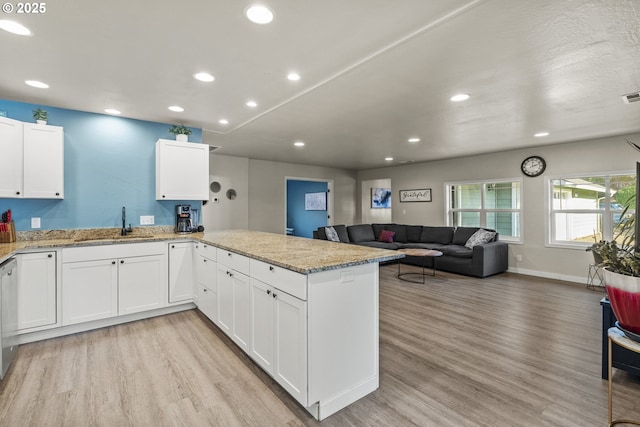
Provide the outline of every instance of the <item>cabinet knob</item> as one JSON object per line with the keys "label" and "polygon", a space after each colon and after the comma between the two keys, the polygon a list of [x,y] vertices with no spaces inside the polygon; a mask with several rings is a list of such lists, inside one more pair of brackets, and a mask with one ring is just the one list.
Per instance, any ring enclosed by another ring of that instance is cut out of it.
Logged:
{"label": "cabinet knob", "polygon": [[275,293],[273,293],[273,298],[276,298],[277,296],[277,294]]}
{"label": "cabinet knob", "polygon": [[207,248],[207,245],[203,245],[204,248]]}
{"label": "cabinet knob", "polygon": [[52,254],[48,254],[48,258],[52,258],[53,255]]}
{"label": "cabinet knob", "polygon": [[121,260],[120,263],[123,264],[124,264],[124,260]]}
{"label": "cabinet knob", "polygon": [[271,290],[267,290],[266,292],[268,295],[271,294]]}
{"label": "cabinet knob", "polygon": [[275,269],[273,266],[269,266],[269,270],[272,271],[276,270]]}
{"label": "cabinet knob", "polygon": [[203,262],[205,263],[208,261],[205,259],[203,259]]}
{"label": "cabinet knob", "polygon": [[175,249],[175,245],[171,245],[172,250],[174,247]]}
{"label": "cabinet knob", "polygon": [[163,195],[162,194],[162,198],[165,198],[167,196]]}
{"label": "cabinet knob", "polygon": [[232,255],[232,253],[228,252],[228,256],[231,257]]}
{"label": "cabinet knob", "polygon": [[20,191],[18,191],[17,190],[16,195],[20,195]]}
{"label": "cabinet knob", "polygon": [[58,192],[56,192],[55,195],[58,196],[61,194]]}
{"label": "cabinet knob", "polygon": [[112,265],[115,265],[117,263],[114,261],[112,261]]}
{"label": "cabinet knob", "polygon": [[207,292],[207,289],[205,288],[203,288],[203,292]]}

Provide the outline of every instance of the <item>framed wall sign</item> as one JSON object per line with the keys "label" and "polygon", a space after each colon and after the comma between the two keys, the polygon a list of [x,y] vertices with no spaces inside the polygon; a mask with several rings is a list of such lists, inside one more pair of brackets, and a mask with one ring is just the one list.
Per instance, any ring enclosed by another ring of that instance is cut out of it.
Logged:
{"label": "framed wall sign", "polygon": [[400,190],[400,202],[432,202],[431,189],[427,189]]}
{"label": "framed wall sign", "polygon": [[327,211],[327,196],[326,192],[315,192],[313,193],[305,193],[305,210],[318,211]]}
{"label": "framed wall sign", "polygon": [[372,200],[371,207],[374,208],[391,208],[391,188],[371,188],[371,202]]}

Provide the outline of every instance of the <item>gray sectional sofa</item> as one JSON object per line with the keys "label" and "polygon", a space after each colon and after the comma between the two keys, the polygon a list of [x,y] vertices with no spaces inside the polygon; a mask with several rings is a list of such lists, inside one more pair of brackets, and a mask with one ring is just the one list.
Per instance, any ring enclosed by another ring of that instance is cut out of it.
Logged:
{"label": "gray sectional sofa", "polygon": [[[444,255],[435,259],[435,269],[477,277],[485,277],[506,271],[508,267],[508,244],[498,240],[498,234],[494,230],[482,229],[496,233],[492,240],[486,243],[473,244],[469,239],[481,228],[471,227],[444,227],[394,224],[361,224],[352,226],[338,225],[333,226],[333,230],[321,227],[314,231],[314,238],[338,241],[346,243],[393,250],[404,248],[415,248],[434,249],[440,251]],[[412,257],[408,256],[400,260],[405,263],[421,266],[424,261],[422,257]],[[426,258],[426,267],[433,267],[434,258]],[[382,242],[380,236],[384,233],[383,239],[392,233],[392,238]]]}

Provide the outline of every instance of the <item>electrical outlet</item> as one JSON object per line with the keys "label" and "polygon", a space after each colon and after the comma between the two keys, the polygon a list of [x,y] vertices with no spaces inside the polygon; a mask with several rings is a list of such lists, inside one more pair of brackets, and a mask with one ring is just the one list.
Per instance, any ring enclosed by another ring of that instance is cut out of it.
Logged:
{"label": "electrical outlet", "polygon": [[39,217],[32,217],[31,220],[31,228],[34,229],[40,229],[41,227],[41,218]]}
{"label": "electrical outlet", "polygon": [[154,223],[154,216],[152,215],[148,215],[150,216],[140,216],[140,225],[153,225]]}
{"label": "electrical outlet", "polygon": [[522,262],[523,258],[521,254],[517,254],[516,257],[517,262]]}

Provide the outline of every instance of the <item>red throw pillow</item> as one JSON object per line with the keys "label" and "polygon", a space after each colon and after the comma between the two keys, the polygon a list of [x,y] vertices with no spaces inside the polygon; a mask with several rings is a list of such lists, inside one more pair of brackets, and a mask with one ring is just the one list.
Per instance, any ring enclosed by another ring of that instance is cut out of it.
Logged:
{"label": "red throw pillow", "polygon": [[381,242],[392,243],[395,236],[395,232],[387,230],[383,230],[380,235],[379,239],[377,239]]}

